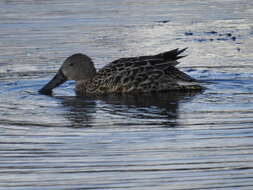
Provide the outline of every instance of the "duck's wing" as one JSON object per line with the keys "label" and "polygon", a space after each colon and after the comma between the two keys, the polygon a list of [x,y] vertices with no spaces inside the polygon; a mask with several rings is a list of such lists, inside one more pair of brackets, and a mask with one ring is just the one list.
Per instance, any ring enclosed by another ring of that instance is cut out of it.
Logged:
{"label": "duck's wing", "polygon": [[93,79],[93,83],[92,85],[94,90],[101,89],[98,91],[121,91],[125,92],[140,91],[155,91],[176,90],[180,89],[182,85],[186,86],[186,83],[196,82],[196,80],[188,75],[179,70],[174,66],[180,63],[176,61],[183,57],[178,54],[182,53],[185,49],[180,50],[176,49],[170,51],[151,56],[146,56],[127,58],[122,58],[114,61],[101,69]]}
{"label": "duck's wing", "polygon": [[148,75],[153,73],[154,72],[162,72],[164,76],[165,75],[166,75],[174,81],[179,80],[191,82],[196,81],[195,79],[184,73],[176,68],[175,65],[179,64],[178,59],[185,57],[185,55],[179,55],[183,52],[188,48],[185,48],[180,50],[176,49],[158,54],[149,56],[132,57],[128,58],[122,58],[114,61],[109,64],[102,69],[100,70],[99,74],[110,76],[120,76],[125,77],[130,75],[130,77],[134,78],[138,76],[139,75]]}
{"label": "duck's wing", "polygon": [[154,55],[148,56],[131,57],[127,58],[121,58],[110,63],[111,66],[124,63],[128,63],[127,65],[131,64],[129,63],[133,64],[137,63],[137,65],[144,65],[149,62],[152,65],[158,64],[162,64],[166,63],[167,65],[174,66],[178,64],[179,64],[178,59],[185,57],[185,55],[179,55],[183,52],[188,48],[186,48],[179,50],[178,48],[170,51],[168,51]]}

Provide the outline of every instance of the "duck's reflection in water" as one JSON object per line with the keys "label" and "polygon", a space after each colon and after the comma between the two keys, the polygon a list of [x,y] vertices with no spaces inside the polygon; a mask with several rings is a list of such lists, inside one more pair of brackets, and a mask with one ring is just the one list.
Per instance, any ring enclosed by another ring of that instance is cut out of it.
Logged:
{"label": "duck's reflection in water", "polygon": [[70,127],[78,127],[76,128],[85,127],[92,127],[93,119],[94,115],[96,112],[97,103],[95,99],[88,98],[86,99],[73,96],[58,96],[57,98],[60,100],[64,108],[66,108],[66,113],[63,114],[64,118],[70,121]]}
{"label": "duck's reflection in water", "polygon": [[[59,97],[62,101],[63,106],[67,109],[67,113],[63,116],[70,121],[72,127],[91,127],[96,125],[95,117],[102,121],[104,120],[105,127],[107,121],[113,122],[113,116],[117,116],[118,120],[117,121],[118,124],[126,125],[128,124],[126,119],[130,119],[129,124],[133,124],[132,122],[134,118],[141,120],[148,125],[149,121],[153,121],[150,124],[155,123],[155,120],[158,119],[156,124],[160,124],[162,126],[173,127],[177,127],[178,109],[181,102],[186,102],[191,101],[194,96],[200,92],[171,92],[169,93],[141,94],[139,95],[113,95],[101,97]],[[120,117],[122,117],[123,122],[119,122]],[[163,123],[160,119],[163,118]],[[110,115],[110,118],[107,116]]]}

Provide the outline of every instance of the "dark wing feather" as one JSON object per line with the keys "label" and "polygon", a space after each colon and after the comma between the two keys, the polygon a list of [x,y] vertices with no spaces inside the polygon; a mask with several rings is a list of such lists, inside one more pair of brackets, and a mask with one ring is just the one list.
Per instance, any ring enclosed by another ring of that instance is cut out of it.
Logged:
{"label": "dark wing feather", "polygon": [[165,61],[174,61],[184,57],[186,56],[178,56],[188,48],[185,48],[180,50],[179,49],[175,49],[170,51],[164,52],[156,55],[155,57],[162,59]]}
{"label": "dark wing feather", "polygon": [[140,63],[140,66],[146,62],[150,62],[152,65],[155,64],[161,64],[166,62],[166,63],[171,65],[174,66],[178,64],[179,62],[175,61],[181,58],[186,57],[184,56],[178,56],[188,48],[185,48],[180,50],[179,49],[175,49],[170,51],[165,52],[154,55],[148,56],[133,57],[125,58],[121,58],[110,63],[109,65],[113,65],[125,63],[133,63],[137,62]]}

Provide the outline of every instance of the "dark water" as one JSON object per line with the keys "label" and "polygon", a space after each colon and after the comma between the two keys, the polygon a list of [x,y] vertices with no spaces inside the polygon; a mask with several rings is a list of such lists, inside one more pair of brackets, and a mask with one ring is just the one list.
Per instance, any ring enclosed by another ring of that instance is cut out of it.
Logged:
{"label": "dark water", "polygon": [[[56,0],[49,1],[31,0],[27,1],[6,0],[0,2],[0,158],[0,189],[145,189],[253,189],[253,183],[253,23],[253,2],[249,0],[198,1],[194,0],[182,1],[110,0],[106,1]],[[182,94],[174,93],[151,96],[139,96],[108,97],[97,99],[78,98],[74,96],[73,82],[69,82],[56,90],[53,97],[36,94],[37,90],[50,79],[66,57],[79,51],[91,56],[99,69],[116,58],[152,54],[171,49],[189,47],[187,51],[188,57],[183,59],[180,68],[192,76],[204,82],[208,90],[198,94],[186,93]]]}

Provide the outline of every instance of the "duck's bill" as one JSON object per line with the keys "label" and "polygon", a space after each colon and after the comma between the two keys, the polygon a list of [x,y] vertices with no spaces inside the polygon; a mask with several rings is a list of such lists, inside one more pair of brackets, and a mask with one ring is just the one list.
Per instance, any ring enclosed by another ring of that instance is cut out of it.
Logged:
{"label": "duck's bill", "polygon": [[61,70],[59,70],[50,82],[49,82],[43,87],[39,90],[39,93],[43,94],[50,95],[52,94],[52,90],[63,83],[67,80],[67,79],[66,75],[65,77]]}

